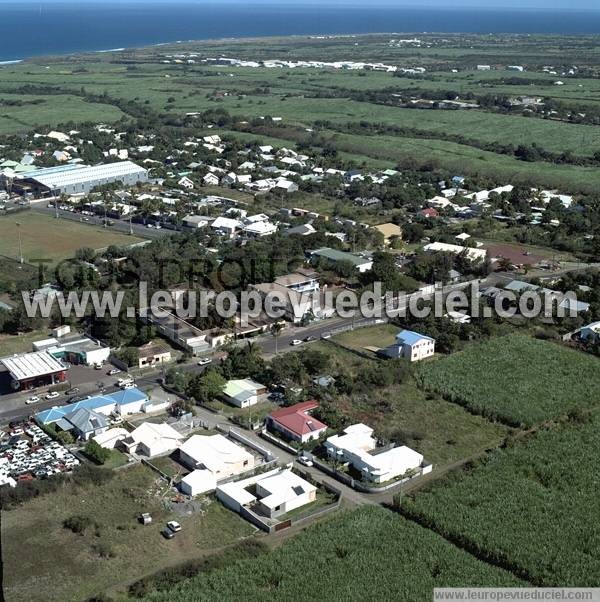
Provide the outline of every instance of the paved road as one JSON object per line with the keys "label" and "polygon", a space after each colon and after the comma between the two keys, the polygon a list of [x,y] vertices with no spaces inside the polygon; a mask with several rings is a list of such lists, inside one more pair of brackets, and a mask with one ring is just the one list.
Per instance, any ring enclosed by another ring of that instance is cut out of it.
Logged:
{"label": "paved road", "polygon": [[[107,230],[117,231],[149,239],[157,239],[177,233],[177,231],[164,228],[159,230],[148,228],[141,224],[132,223],[130,227],[129,221],[113,219],[114,224],[111,226],[107,226]],[[95,226],[103,226],[103,218],[96,216],[83,216],[78,213],[66,211],[59,209],[58,211],[59,219],[67,220]],[[32,210],[41,213],[56,217],[56,212],[54,208],[50,208],[45,205],[32,205]]]}

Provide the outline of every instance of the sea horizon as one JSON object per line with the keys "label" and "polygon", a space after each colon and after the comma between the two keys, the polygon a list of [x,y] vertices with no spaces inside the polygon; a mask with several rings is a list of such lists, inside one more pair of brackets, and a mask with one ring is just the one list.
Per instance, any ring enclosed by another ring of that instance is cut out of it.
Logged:
{"label": "sea horizon", "polygon": [[33,3],[0,5],[0,14],[4,26],[0,44],[0,65],[40,57],[85,53],[103,53],[120,51],[124,49],[212,40],[311,35],[415,34],[424,33],[455,34],[536,34],[589,35],[600,34],[600,10],[547,10],[539,8],[518,8],[502,10],[492,7],[480,9],[466,8],[445,9],[431,6],[417,9],[402,7],[373,7],[368,9],[350,5],[343,7],[293,4],[275,9],[270,3],[244,4],[231,3],[200,5],[183,2],[142,4],[131,0],[124,3],[106,5],[93,3],[84,5],[68,3],[45,5]]}

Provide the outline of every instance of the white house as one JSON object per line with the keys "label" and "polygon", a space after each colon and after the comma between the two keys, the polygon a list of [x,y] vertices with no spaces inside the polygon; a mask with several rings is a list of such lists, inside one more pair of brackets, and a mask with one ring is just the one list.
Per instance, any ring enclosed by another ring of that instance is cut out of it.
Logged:
{"label": "white house", "polygon": [[412,331],[402,330],[396,337],[396,342],[382,351],[384,355],[391,358],[402,358],[407,359],[412,362],[419,361],[434,355],[435,351],[435,339]]}
{"label": "white house", "polygon": [[216,496],[225,506],[234,511],[239,513],[243,507],[252,508],[257,514],[261,514],[270,518],[276,518],[316,500],[317,488],[288,469],[276,469],[270,472],[239,481],[228,483],[216,488]]}
{"label": "white house", "polygon": [[410,471],[419,471],[428,472],[431,467],[424,467],[423,455],[405,446],[397,447],[378,453],[372,453],[376,448],[377,440],[372,436],[373,429],[361,423],[347,427],[341,435],[334,435],[326,440],[325,445],[329,458],[342,464],[350,464],[361,473],[364,479],[376,483],[384,483],[390,480],[406,474]]}
{"label": "white house", "polygon": [[244,408],[249,407],[258,403],[260,397],[266,393],[266,386],[249,379],[228,380],[223,390],[223,394],[227,402],[237,407]]}
{"label": "white house", "polygon": [[179,486],[180,490],[185,494],[193,497],[216,489],[217,483],[214,473],[206,469],[197,469],[188,474],[180,481]]}
{"label": "white house", "polygon": [[203,178],[203,184],[207,186],[218,186],[219,184],[219,180],[218,176],[213,173],[207,173]]}
{"label": "white house", "polygon": [[424,251],[429,253],[444,252],[453,253],[457,255],[465,252],[468,258],[472,261],[484,261],[487,256],[487,251],[484,249],[467,247],[451,244],[439,242],[434,242],[424,246]]}
{"label": "white house", "polygon": [[120,444],[126,451],[150,457],[166,454],[172,452],[180,446],[184,436],[169,425],[165,423],[158,424],[147,422],[141,425],[129,434],[127,438],[122,440]]}
{"label": "white house", "polygon": [[243,225],[241,222],[235,219],[223,217],[219,217],[212,223],[211,227],[216,230],[225,235],[231,238],[240,230],[242,229]]}
{"label": "white house", "polygon": [[185,176],[178,181],[178,185],[186,189],[191,190],[194,188],[194,184],[192,180]]}
{"label": "white house", "polygon": [[218,434],[213,436],[193,435],[179,448],[179,456],[182,463],[195,470],[201,469],[211,471],[216,481],[221,480],[253,468],[255,463],[254,456],[247,451],[241,446],[236,444],[222,435]]}
{"label": "white house", "polygon": [[256,221],[244,226],[243,232],[249,236],[256,237],[262,237],[271,235],[277,232],[277,225],[274,224],[268,221]]}

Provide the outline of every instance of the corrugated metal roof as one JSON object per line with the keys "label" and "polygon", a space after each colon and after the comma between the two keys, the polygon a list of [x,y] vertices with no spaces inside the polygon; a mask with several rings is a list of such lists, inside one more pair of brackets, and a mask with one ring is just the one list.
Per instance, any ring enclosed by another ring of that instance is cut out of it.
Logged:
{"label": "corrugated metal roof", "polygon": [[65,366],[61,362],[46,351],[40,351],[0,359],[0,363],[8,370],[13,378],[19,381],[57,373],[65,370]]}
{"label": "corrugated metal roof", "polygon": [[100,180],[108,178],[115,178],[138,174],[146,174],[146,170],[132,162],[128,161],[99,165],[91,167],[82,167],[68,170],[54,171],[41,170],[28,175],[28,177],[51,189],[85,183],[96,180]]}

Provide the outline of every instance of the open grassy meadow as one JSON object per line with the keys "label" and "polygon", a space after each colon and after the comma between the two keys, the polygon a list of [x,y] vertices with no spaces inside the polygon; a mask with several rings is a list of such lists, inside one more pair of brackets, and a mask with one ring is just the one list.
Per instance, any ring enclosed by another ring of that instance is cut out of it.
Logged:
{"label": "open grassy meadow", "polygon": [[[111,245],[126,246],[141,242],[140,238],[98,227],[75,222],[70,220],[57,219],[48,215],[31,211],[20,213],[16,215],[0,217],[0,255],[18,259],[19,253],[19,229],[21,234],[24,261],[35,263],[36,259],[50,260],[54,263],[74,256],[76,250],[83,247],[90,247],[97,250],[103,249]],[[21,227],[16,226],[17,221]]]}
{"label": "open grassy meadow", "polygon": [[[8,602],[26,600],[35,601],[78,602],[110,589],[111,593],[124,592],[129,584],[143,576],[182,562],[200,557],[252,534],[254,530],[247,522],[212,499],[208,501],[202,511],[182,516],[165,508],[164,503],[172,497],[167,494],[168,487],[148,468],[139,465],[118,470],[109,482],[102,485],[75,486],[67,483],[64,488],[30,501],[19,508],[2,513],[2,551],[4,566],[4,595]],[[83,534],[76,534],[63,526],[63,521],[75,515],[89,518],[90,525]],[[174,540],[165,540],[160,533],[167,520],[178,519],[183,529]],[[151,525],[143,526],[136,520],[140,512],[150,512],[154,518]]]}
{"label": "open grassy meadow", "polygon": [[513,426],[531,426],[546,420],[555,419],[571,411],[597,406],[597,402],[592,392],[600,383],[600,361],[594,357],[554,343],[533,339],[524,335],[509,335],[473,345],[448,357],[425,364],[419,368],[418,379],[425,389],[440,395],[447,400],[464,406],[470,411]]}
{"label": "open grassy meadow", "polygon": [[112,123],[123,117],[123,113],[116,107],[109,104],[93,103],[87,102],[83,99],[69,94],[41,96],[33,95],[26,97],[26,102],[21,106],[6,105],[6,101],[22,100],[20,96],[0,92],[0,134],[15,134],[20,132],[34,130],[39,126],[56,126],[68,120],[78,123],[86,121]]}
{"label": "open grassy meadow", "polygon": [[[403,382],[386,386],[374,386],[366,393],[357,391],[350,394],[335,393],[334,406],[351,422],[363,422],[371,426],[386,439],[407,445],[423,454],[425,458],[439,468],[477,455],[487,449],[497,447],[509,431],[502,425],[492,423],[480,416],[474,415],[457,405],[446,401],[434,393],[428,393],[418,387],[413,375],[408,374]],[[317,343],[318,348],[326,352],[333,362],[329,373],[348,372],[358,378],[375,365],[380,365],[385,369],[393,369],[392,364],[382,360],[369,360],[331,344]],[[374,329],[365,328],[341,336],[357,335],[361,342],[374,343]],[[378,326],[379,337],[392,336],[389,330],[385,336]],[[359,344],[355,338],[351,344]]]}
{"label": "open grassy meadow", "polygon": [[391,324],[385,324],[364,328],[359,328],[355,330],[345,332],[335,336],[332,340],[346,347],[359,350],[364,350],[369,347],[374,348],[384,348],[394,343],[395,337],[399,332],[399,328]]}

